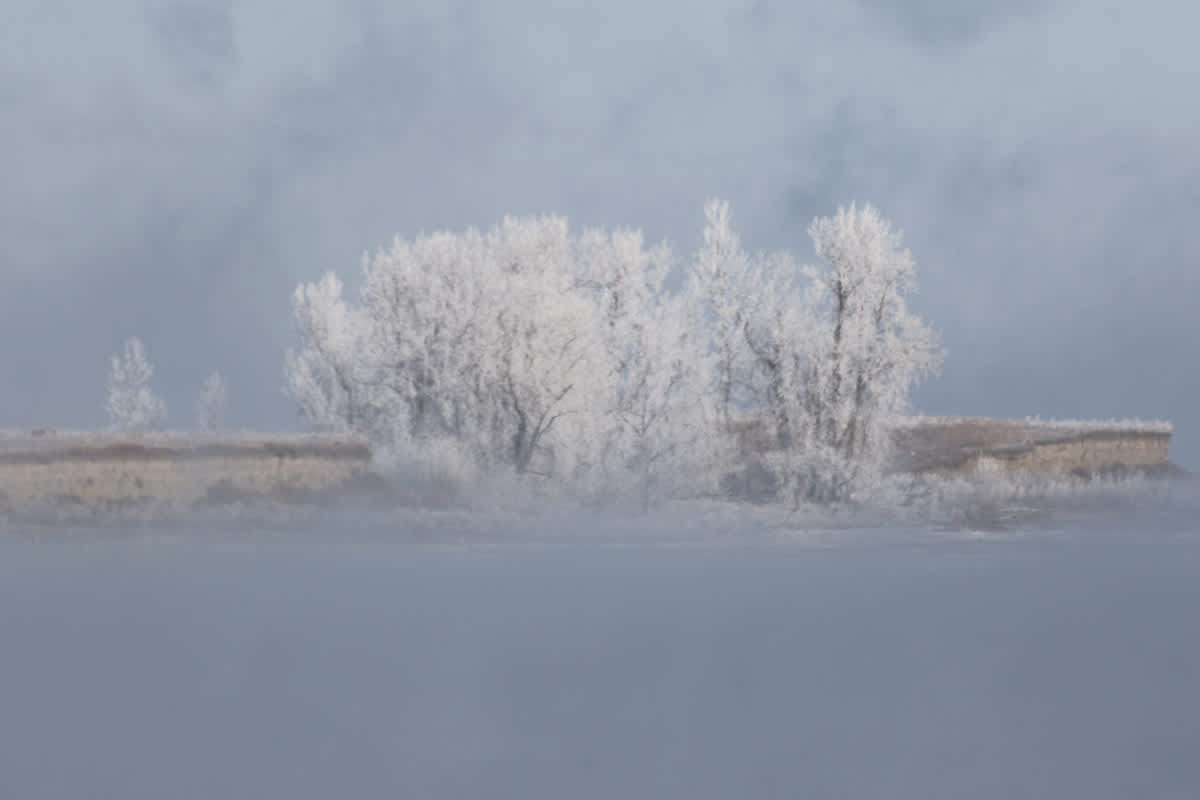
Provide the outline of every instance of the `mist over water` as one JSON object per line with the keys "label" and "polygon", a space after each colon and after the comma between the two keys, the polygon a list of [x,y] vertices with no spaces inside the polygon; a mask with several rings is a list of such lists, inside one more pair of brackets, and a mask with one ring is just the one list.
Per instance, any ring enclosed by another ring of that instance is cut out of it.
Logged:
{"label": "mist over water", "polygon": [[326,797],[717,798],[742,797],[1053,798],[1185,797],[1199,784],[1200,648],[1194,617],[1200,595],[1200,531],[1195,516],[1148,508],[1120,518],[989,533],[923,527],[784,529],[736,516],[505,515],[415,511],[382,520],[330,515],[313,527],[242,532],[150,527],[53,533],[13,530],[0,539],[0,794],[7,797]]}

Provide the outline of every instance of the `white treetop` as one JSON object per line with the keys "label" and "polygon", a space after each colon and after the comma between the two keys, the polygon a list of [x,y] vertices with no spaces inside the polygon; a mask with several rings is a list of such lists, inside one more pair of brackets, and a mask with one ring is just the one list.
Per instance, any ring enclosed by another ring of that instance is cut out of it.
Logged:
{"label": "white treetop", "polygon": [[943,356],[935,332],[907,309],[906,296],[916,289],[914,262],[908,250],[902,247],[902,237],[872,206],[841,208],[835,216],[816,219],[809,230],[822,265],[807,270],[814,283],[818,342],[824,357],[817,364],[816,377],[822,399],[822,414],[817,426],[822,441],[854,459],[884,445],[881,425],[888,416],[906,410],[909,391],[919,378],[938,369]]}
{"label": "white treetop", "polygon": [[224,425],[227,405],[227,388],[225,380],[219,371],[214,371],[204,381],[200,397],[197,403],[197,427],[203,431],[213,431],[221,429]]}
{"label": "white treetop", "polygon": [[742,250],[739,236],[732,228],[729,204],[721,200],[709,199],[704,210],[706,223],[703,235],[703,245],[693,258],[689,286],[693,301],[693,309],[700,315],[694,324],[710,329],[710,357],[715,396],[716,412],[722,425],[728,427],[738,406],[743,404],[750,356],[746,349],[744,326],[751,265],[750,257]]}
{"label": "white treetop", "polygon": [[285,375],[285,390],[296,402],[300,410],[317,429],[341,431],[361,429],[367,412],[362,397],[364,392],[358,362],[363,329],[360,317],[349,309],[341,299],[342,283],[332,271],[315,284],[302,284],[293,294],[293,311],[301,347],[288,353]]}
{"label": "white treetop", "polygon": [[147,359],[144,346],[140,339],[133,337],[125,341],[122,354],[112,356],[107,384],[107,399],[105,407],[111,428],[115,430],[133,431],[156,427],[166,421],[166,409],[164,401],[151,390],[150,384],[154,371],[152,364]]}

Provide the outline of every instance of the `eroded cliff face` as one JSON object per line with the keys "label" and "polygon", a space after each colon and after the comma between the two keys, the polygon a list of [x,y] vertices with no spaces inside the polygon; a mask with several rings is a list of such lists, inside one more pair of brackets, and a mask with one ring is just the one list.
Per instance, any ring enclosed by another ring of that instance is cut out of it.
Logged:
{"label": "eroded cliff face", "polygon": [[1013,474],[1021,472],[1049,475],[1086,475],[1126,469],[1164,469],[1169,467],[1170,429],[1162,425],[1078,423],[1068,424],[971,418],[943,418],[917,421],[900,427],[896,431],[895,469],[902,471],[929,473],[951,476],[966,476],[980,471]]}
{"label": "eroded cliff face", "polygon": [[[1022,472],[1047,475],[1085,475],[1125,469],[1169,469],[1170,426],[1166,423],[1123,422],[1053,422],[957,417],[901,418],[893,432],[892,472],[963,477],[982,470],[1010,474]],[[736,433],[743,458],[753,459],[773,450],[773,443],[759,420],[745,419],[737,421]]]}
{"label": "eroded cliff face", "polygon": [[1087,435],[1072,441],[1033,444],[1016,450],[996,449],[971,455],[956,470],[959,474],[978,470],[999,469],[1009,474],[1020,472],[1053,475],[1087,475],[1115,470],[1163,467],[1168,464],[1168,437],[1142,434],[1114,435],[1107,436]]}
{"label": "eroded cliff face", "polygon": [[270,500],[293,502],[315,499],[371,477],[371,452],[365,440],[320,434],[271,436],[252,434],[190,435],[176,434],[128,434],[41,431],[0,435],[0,504],[12,512],[44,506],[102,510],[157,504],[181,508],[238,501]]}

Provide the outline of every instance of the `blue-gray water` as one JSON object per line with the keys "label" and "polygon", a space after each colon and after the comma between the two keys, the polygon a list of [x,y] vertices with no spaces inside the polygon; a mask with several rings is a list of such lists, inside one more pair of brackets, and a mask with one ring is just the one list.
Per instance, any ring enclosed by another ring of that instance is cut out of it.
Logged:
{"label": "blue-gray water", "polygon": [[901,531],[847,536],[845,547],[764,535],[656,543],[446,545],[378,535],[135,533],[12,535],[0,539],[0,797],[11,798],[700,798],[1193,798],[1200,787],[1200,538],[1186,525],[1173,530],[1044,531],[972,540]]}

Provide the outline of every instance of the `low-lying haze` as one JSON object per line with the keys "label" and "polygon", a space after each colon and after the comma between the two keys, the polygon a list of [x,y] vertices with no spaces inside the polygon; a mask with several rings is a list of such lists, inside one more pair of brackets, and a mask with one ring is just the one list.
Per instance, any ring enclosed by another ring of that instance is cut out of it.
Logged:
{"label": "low-lying haze", "polygon": [[428,520],[438,543],[424,543],[420,518],[373,537],[343,525],[306,533],[86,533],[36,542],[13,532],[0,539],[0,700],[0,793],[19,798],[128,797],[327,798],[331,796],[585,798],[1041,798],[1185,797],[1199,781],[1200,701],[1193,685],[1200,658],[1194,630],[1200,543],[1192,527],[1133,525],[970,538],[919,530],[770,535],[746,525],[681,538],[682,517],[600,543],[589,534],[610,532],[613,522],[554,526],[555,546],[487,517]]}

